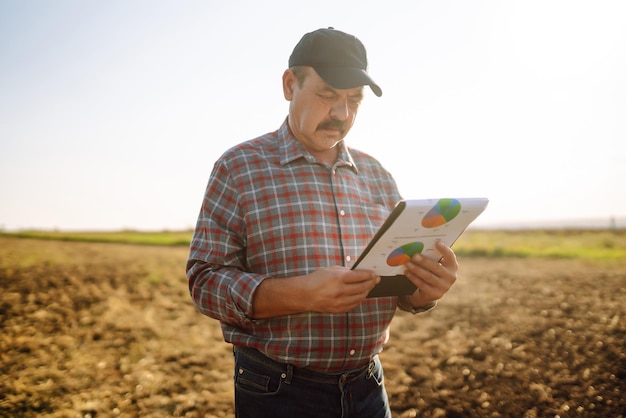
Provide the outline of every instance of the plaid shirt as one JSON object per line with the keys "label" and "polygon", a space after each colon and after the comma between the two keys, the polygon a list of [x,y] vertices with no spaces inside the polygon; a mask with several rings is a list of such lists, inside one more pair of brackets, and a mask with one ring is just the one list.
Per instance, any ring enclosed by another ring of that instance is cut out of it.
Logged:
{"label": "plaid shirt", "polygon": [[192,241],[187,268],[191,297],[200,312],[220,321],[225,340],[231,343],[255,348],[274,360],[329,373],[353,369],[367,364],[374,355],[380,352],[388,336],[388,328],[398,303],[397,297],[367,299],[353,311],[342,314],[328,314],[308,312],[259,320],[251,319],[254,289],[267,277],[282,278],[307,274],[319,269],[335,265],[351,267],[401,196],[391,175],[372,157],[341,144],[338,161],[331,168],[320,163],[294,138],[285,121],[279,130],[233,147],[216,162],[208,184]]}

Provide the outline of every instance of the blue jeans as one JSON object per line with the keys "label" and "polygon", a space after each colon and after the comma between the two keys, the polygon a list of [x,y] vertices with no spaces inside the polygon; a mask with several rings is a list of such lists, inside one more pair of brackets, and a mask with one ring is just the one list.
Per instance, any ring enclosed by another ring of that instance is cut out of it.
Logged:
{"label": "blue jeans", "polygon": [[237,418],[291,418],[295,417],[328,418],[392,418],[383,381],[383,369],[377,355],[366,368],[359,370],[333,375],[319,373],[276,362],[268,358],[256,350],[244,347],[234,347],[235,365],[235,413]]}

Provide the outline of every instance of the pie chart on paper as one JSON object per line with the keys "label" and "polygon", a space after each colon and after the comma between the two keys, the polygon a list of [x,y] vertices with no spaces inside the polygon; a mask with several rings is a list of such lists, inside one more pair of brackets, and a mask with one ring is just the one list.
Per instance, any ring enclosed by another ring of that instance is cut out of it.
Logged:
{"label": "pie chart on paper", "polygon": [[393,267],[402,265],[409,261],[414,254],[421,253],[424,248],[424,244],[421,242],[413,242],[404,245],[398,248],[391,252],[387,258],[387,264]]}
{"label": "pie chart on paper", "polygon": [[440,199],[431,210],[428,211],[422,220],[422,226],[429,228],[434,228],[442,226],[456,217],[461,212],[461,205],[459,201],[455,199],[449,199]]}

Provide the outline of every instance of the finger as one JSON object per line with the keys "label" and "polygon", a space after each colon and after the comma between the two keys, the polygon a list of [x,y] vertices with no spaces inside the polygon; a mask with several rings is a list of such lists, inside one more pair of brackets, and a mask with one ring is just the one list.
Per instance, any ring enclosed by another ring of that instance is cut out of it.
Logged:
{"label": "finger", "polygon": [[380,276],[374,274],[373,277],[375,279],[361,282],[355,284],[355,290],[358,286],[358,290],[357,294],[363,296],[367,296],[369,293],[381,280]]}
{"label": "finger", "polygon": [[422,256],[414,258],[413,262],[406,263],[406,273],[408,278],[414,277],[416,280],[412,280],[416,286],[422,288],[427,287],[442,290],[449,288],[456,279],[456,273],[447,267],[440,263],[435,262],[432,260],[425,260],[425,257]]}
{"label": "finger", "polygon": [[349,283],[374,282],[374,284],[381,280],[377,274],[370,270],[349,270],[344,277],[344,282]]}
{"label": "finger", "polygon": [[438,300],[442,296],[444,292],[437,287],[432,285],[430,282],[412,274],[407,274],[406,276],[412,283],[416,285],[416,289],[414,295],[418,293],[422,295],[429,300]]}
{"label": "finger", "polygon": [[439,262],[431,259],[420,254],[415,254],[407,264],[407,267],[412,267],[426,271],[431,272],[435,272],[441,270],[442,264]]}
{"label": "finger", "polygon": [[455,254],[453,250],[447,245],[442,241],[436,241],[435,245],[442,255],[441,260],[440,258],[439,263],[452,270],[452,271],[456,271],[458,268],[458,262]]}

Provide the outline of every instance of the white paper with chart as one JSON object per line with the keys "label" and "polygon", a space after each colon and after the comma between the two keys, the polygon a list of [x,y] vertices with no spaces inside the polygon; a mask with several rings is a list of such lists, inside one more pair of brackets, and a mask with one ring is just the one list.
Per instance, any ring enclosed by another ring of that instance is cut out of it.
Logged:
{"label": "white paper with chart", "polygon": [[[441,255],[434,245],[436,241],[441,240],[450,247],[463,232],[484,210],[489,202],[487,198],[442,198],[440,199],[408,200],[400,201],[396,207],[355,264],[353,269],[365,269],[372,270],[389,282],[389,277],[403,276],[404,264],[415,254],[420,253],[434,260],[439,260]],[[388,293],[397,294],[392,290],[382,292],[386,297]],[[405,295],[410,289],[400,292]],[[390,285],[381,283],[382,287]]]}

